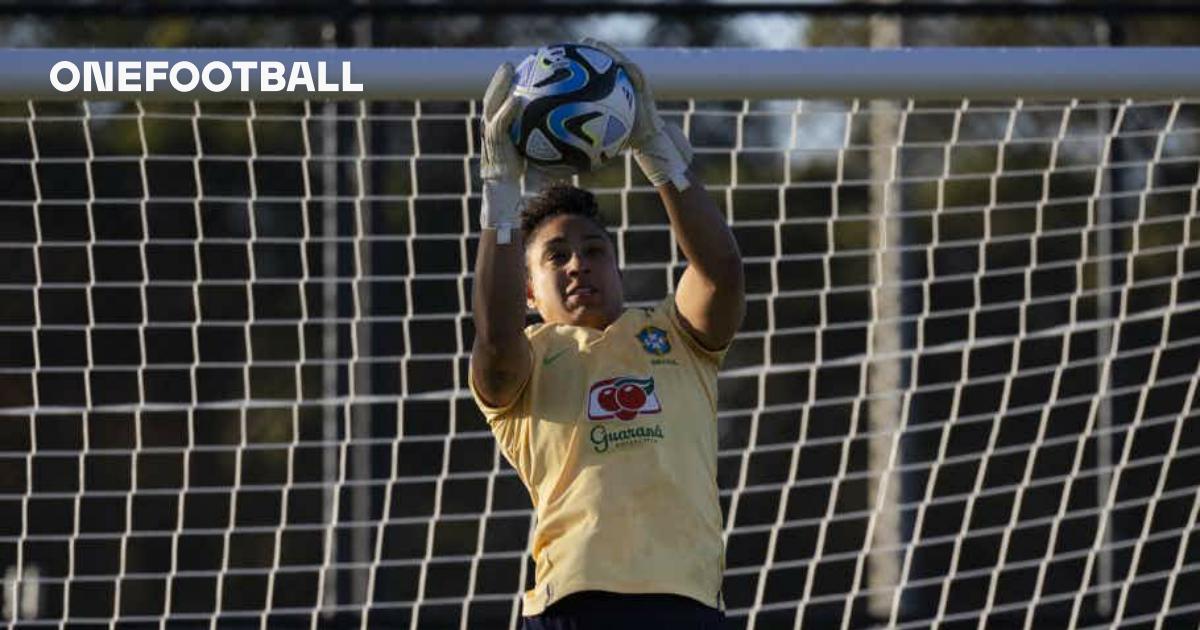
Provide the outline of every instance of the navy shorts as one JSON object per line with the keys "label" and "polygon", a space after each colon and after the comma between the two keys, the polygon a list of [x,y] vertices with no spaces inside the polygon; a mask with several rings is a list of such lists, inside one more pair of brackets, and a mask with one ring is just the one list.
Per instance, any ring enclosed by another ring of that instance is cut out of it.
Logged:
{"label": "navy shorts", "polygon": [[722,630],[726,628],[724,612],[687,597],[665,594],[625,594],[600,591],[585,591],[571,594],[548,607],[541,614],[523,618],[523,630],[667,630]]}

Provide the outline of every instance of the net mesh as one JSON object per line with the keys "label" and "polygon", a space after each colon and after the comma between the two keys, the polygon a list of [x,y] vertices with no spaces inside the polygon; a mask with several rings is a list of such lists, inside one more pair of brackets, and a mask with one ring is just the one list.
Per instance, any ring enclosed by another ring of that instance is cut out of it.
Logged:
{"label": "net mesh", "polygon": [[[517,623],[519,593],[531,583],[529,498],[470,399],[465,378],[472,336],[469,297],[478,226],[478,103],[24,103],[0,105],[0,565],[6,568],[4,614],[32,625],[74,623],[232,626],[495,627]],[[724,210],[744,254],[748,316],[720,374],[719,481],[727,545],[724,599],[737,626],[1058,627],[1195,624],[1200,618],[1200,433],[1196,422],[1200,325],[1200,102],[686,101],[662,105],[698,148],[696,169]],[[627,159],[581,179],[616,232],[629,305],[649,305],[673,289],[683,265],[654,190]]]}

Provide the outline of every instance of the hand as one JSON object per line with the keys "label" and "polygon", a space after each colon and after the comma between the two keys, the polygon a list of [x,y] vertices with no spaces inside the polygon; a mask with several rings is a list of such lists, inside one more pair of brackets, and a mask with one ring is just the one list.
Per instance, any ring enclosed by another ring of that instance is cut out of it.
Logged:
{"label": "hand", "polygon": [[510,93],[515,69],[506,61],[495,72],[486,91],[483,102],[483,137],[480,173],[483,184],[482,207],[480,222],[482,228],[491,228],[497,231],[496,244],[508,244],[511,240],[511,232],[518,224],[521,199],[519,179],[525,169],[525,160],[520,156],[509,135],[509,130],[514,119],[520,113],[521,102]]}
{"label": "hand", "polygon": [[673,183],[680,192],[690,186],[686,174],[694,152],[686,137],[678,128],[663,121],[656,108],[654,97],[642,70],[620,51],[605,42],[591,38],[584,38],[581,43],[603,51],[624,68],[635,90],[636,100],[635,123],[630,135],[629,144],[635,159],[648,179],[656,186]]}

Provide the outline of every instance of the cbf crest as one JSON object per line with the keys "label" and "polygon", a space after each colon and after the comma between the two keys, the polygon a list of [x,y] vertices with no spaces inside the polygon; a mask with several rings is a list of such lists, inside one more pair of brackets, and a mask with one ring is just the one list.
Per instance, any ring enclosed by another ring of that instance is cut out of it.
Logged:
{"label": "cbf crest", "polygon": [[672,349],[669,341],[667,332],[659,328],[652,326],[647,326],[640,331],[637,336],[645,351],[653,355],[660,356],[667,354]]}

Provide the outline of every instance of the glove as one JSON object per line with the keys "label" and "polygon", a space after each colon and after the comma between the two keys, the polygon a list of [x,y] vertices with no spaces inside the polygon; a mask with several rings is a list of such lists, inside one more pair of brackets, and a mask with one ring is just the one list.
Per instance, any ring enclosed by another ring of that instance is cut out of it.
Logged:
{"label": "glove", "polygon": [[525,169],[525,163],[508,135],[513,120],[520,113],[521,102],[510,93],[514,74],[513,66],[506,62],[496,70],[486,91],[483,102],[483,137],[480,173],[483,184],[480,224],[484,228],[491,228],[497,231],[496,244],[507,244],[511,242],[511,232],[519,223],[519,214],[522,199],[519,180]]}
{"label": "glove", "polygon": [[690,186],[686,172],[695,152],[686,138],[678,128],[663,121],[657,111],[653,95],[641,69],[618,50],[605,42],[591,38],[584,38],[581,43],[601,50],[611,57],[624,68],[635,90],[637,107],[634,126],[631,132],[629,142],[634,157],[647,179],[657,186],[671,182],[681,192]]}

